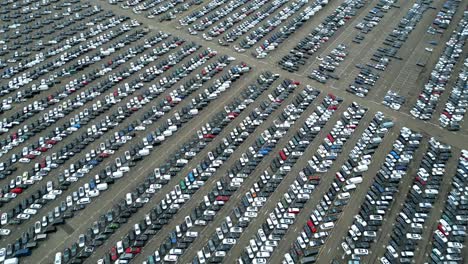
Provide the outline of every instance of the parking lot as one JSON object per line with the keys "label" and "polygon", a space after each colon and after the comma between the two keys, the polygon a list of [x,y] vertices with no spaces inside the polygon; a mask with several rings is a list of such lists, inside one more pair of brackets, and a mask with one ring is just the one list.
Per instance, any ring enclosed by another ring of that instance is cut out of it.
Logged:
{"label": "parking lot", "polygon": [[0,44],[0,263],[414,263],[466,263],[468,135],[464,120],[466,108],[468,16],[466,2],[454,0],[431,0],[263,1],[192,0],[188,1],[142,0],[121,0],[0,1],[1,35]]}

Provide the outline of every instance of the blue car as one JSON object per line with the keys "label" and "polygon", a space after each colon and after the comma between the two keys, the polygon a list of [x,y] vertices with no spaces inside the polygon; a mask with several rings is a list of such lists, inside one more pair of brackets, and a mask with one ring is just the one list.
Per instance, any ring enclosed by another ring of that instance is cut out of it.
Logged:
{"label": "blue car", "polygon": [[99,164],[99,162],[97,160],[93,159],[94,160],[90,160],[88,163],[88,165],[90,165],[95,166]]}
{"label": "blue car", "polygon": [[176,233],[177,232],[173,231],[170,236],[171,243],[176,244],[177,242],[177,238]]}
{"label": "blue car", "polygon": [[190,172],[188,175],[188,178],[191,183],[193,183],[195,180],[193,173],[194,172]]}

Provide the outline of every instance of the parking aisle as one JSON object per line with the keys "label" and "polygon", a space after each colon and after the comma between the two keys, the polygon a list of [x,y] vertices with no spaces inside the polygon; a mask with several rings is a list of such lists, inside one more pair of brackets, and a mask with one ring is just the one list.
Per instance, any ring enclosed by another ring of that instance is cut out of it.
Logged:
{"label": "parking aisle", "polygon": [[465,209],[466,204],[462,202],[467,192],[466,187],[468,183],[466,180],[467,177],[468,163],[466,162],[468,158],[466,150],[461,150],[462,153],[459,159],[456,173],[452,183],[451,189],[449,195],[446,200],[442,215],[437,226],[432,229],[431,248],[426,248],[426,253],[424,256],[424,260],[428,261],[429,263],[434,264],[441,262],[441,260],[451,260],[463,263],[466,259],[466,218],[461,215]]}
{"label": "parking aisle", "polygon": [[[238,189],[230,196],[234,198],[229,199],[216,214],[213,221],[209,222],[206,226],[199,227],[197,226],[193,228],[197,230],[200,235],[196,239],[185,252],[178,261],[182,263],[189,262],[206,243],[211,238],[212,230],[225,220],[225,216],[232,213],[234,207],[237,206],[236,202],[244,193],[250,189],[254,181],[258,180],[258,175],[257,171],[263,171],[269,168],[272,158],[277,157],[272,153],[278,153],[279,147],[286,139],[284,137],[279,140],[275,147],[270,152],[272,155],[265,156],[255,167],[254,171],[246,178]],[[262,131],[267,128],[273,126],[273,121],[277,119],[280,115],[278,112],[277,115],[270,115],[267,122],[263,122],[261,126],[263,130],[255,130],[258,131]],[[306,112],[309,112],[316,104],[320,103],[319,98],[324,97],[323,93],[316,98],[308,107],[309,109],[302,113],[300,120]],[[243,147],[248,148],[256,143],[257,138],[251,138],[248,142],[252,144]],[[296,97],[292,94],[287,99],[289,103]],[[283,110],[287,105],[285,100],[279,109]],[[297,119],[292,127],[297,127]],[[295,89],[302,90],[301,86]],[[201,202],[200,198],[197,202]],[[238,162],[236,158],[235,162]],[[224,176],[227,173],[223,173]],[[214,180],[212,186],[215,183]]]}
{"label": "parking aisle", "polygon": [[[355,67],[356,64],[362,63],[367,60],[371,56],[371,52],[376,50],[381,44],[386,34],[379,34],[379,32],[384,32],[389,29],[394,27],[400,17],[404,16],[404,11],[413,4],[415,0],[405,1],[402,3],[400,8],[393,8],[388,11],[383,18],[375,28],[373,32],[368,33],[364,43],[359,44],[352,42],[355,36],[360,31],[354,27],[368,14],[368,13],[374,6],[371,4],[356,17],[352,19],[350,23],[345,27],[346,31],[339,35],[341,29],[336,32],[335,34],[340,41],[335,41],[326,49],[331,49],[342,43],[349,47],[350,53],[337,69],[339,73],[340,80],[329,80],[332,85],[339,83],[343,84],[347,86],[353,79],[358,71]],[[309,67],[302,73],[308,76],[313,68],[317,67],[320,62],[318,61]],[[331,50],[325,51],[321,54],[328,54]],[[329,41],[323,45],[326,45],[331,42]]]}
{"label": "parking aisle", "polygon": [[[315,28],[342,3],[339,1],[329,1],[329,3],[325,6],[308,21],[304,26],[300,28],[289,38],[279,46],[273,51],[268,54],[267,58],[277,63],[288,52],[296,46],[298,42],[302,40],[303,36],[307,35]],[[337,43],[334,40],[341,39],[342,35],[341,32],[351,30],[351,25],[355,23],[348,23],[343,27],[325,44],[324,42],[323,51],[333,43]],[[368,1],[363,8],[359,9],[357,13],[360,13],[367,9],[367,6],[370,1]],[[307,64],[309,64],[315,60],[311,57]],[[350,20],[352,21],[356,20],[359,15]],[[309,66],[305,66],[304,69],[305,69]]]}
{"label": "parking aisle", "polygon": [[[69,104],[69,102],[75,102],[82,94],[94,89],[97,90],[104,90],[101,86],[103,82],[108,80],[108,75],[96,77],[96,68],[87,68],[79,72],[86,76],[91,75],[96,78],[91,80],[87,76],[87,84],[80,88],[75,86],[76,91],[67,93],[67,97],[61,98],[58,95],[63,92],[72,88],[67,89],[60,84],[56,84],[46,91],[53,92],[47,95],[43,95],[42,99],[50,97],[59,101],[52,103],[46,108],[29,117],[18,125],[11,128],[8,132],[1,135],[2,139],[13,136],[14,133],[18,133],[19,129],[22,129],[24,134],[24,126],[29,126],[29,131],[33,130],[31,126],[39,126],[46,122],[44,119],[44,114],[47,114],[54,109],[61,108],[65,104]],[[22,147],[30,146],[30,144],[37,144],[40,137],[44,137],[55,132],[55,127],[62,127],[69,123],[71,116],[73,118],[86,108],[91,109],[94,104],[99,100],[105,103],[105,97],[113,91],[108,91],[94,97],[93,100],[88,101],[77,107],[73,107],[70,112],[59,118],[54,118],[56,121],[50,124],[50,126],[30,137],[28,139],[9,150],[8,153],[2,156],[2,161],[9,159],[13,153],[21,153]],[[127,69],[127,64],[120,64],[107,74],[115,74]],[[111,58],[103,58],[111,61],[116,59],[119,55],[123,55],[128,49],[116,51],[109,56]],[[140,45],[151,36],[155,34],[148,34],[131,44]],[[65,77],[61,82],[67,84],[64,86],[69,86],[69,82],[76,80],[76,76]],[[138,58],[128,59],[127,63],[134,63]],[[24,106],[32,102],[27,100]],[[144,54],[150,53],[146,49]],[[128,77],[122,81],[128,81]],[[166,58],[164,56],[158,59]],[[81,130],[83,132],[84,125]],[[154,46],[160,46],[159,44]]]}
{"label": "parking aisle", "polygon": [[[393,59],[385,71],[385,77],[386,77],[380,85],[385,87],[389,90],[400,90],[407,91],[411,90],[411,87],[415,87],[415,83],[410,82],[410,83],[405,82],[400,84],[405,86],[403,87],[396,86],[396,81],[400,75],[407,74],[412,75],[404,79],[416,80],[421,72],[414,72],[414,70],[421,70],[421,67],[415,67],[416,62],[422,57],[427,56],[434,56],[437,52],[430,53],[424,49],[429,46],[428,42],[435,37],[426,33],[427,29],[432,23],[434,19],[443,5],[443,1],[434,1],[432,5],[434,9],[431,8],[424,13],[422,20],[418,22],[418,23],[409,36],[409,37],[398,51],[396,55],[403,60]],[[387,89],[379,89],[369,94],[374,100],[378,101],[382,99],[387,91]]]}
{"label": "parking aisle", "polygon": [[[101,101],[102,106],[95,111],[103,116],[98,116],[94,119],[84,122],[78,122],[81,126],[71,133],[66,133],[67,136],[63,136],[61,141],[34,159],[28,164],[17,163],[21,174],[25,171],[32,171],[34,167],[28,168],[27,167],[39,161],[42,155],[53,156],[52,150],[60,156],[63,152],[63,146],[69,146],[72,144],[76,145],[82,142],[81,136],[85,135],[93,126],[101,126],[105,116],[110,116],[114,121],[118,108],[127,109],[127,104],[139,96],[144,96],[149,90],[147,86],[145,89],[135,89],[135,91],[126,91],[128,96],[121,98],[121,102],[110,103],[109,96],[113,94],[111,91],[105,92],[95,98]],[[49,133],[55,135],[58,133],[54,130],[57,126],[63,131],[68,131],[67,128],[72,126],[67,116],[74,118],[81,112],[96,106],[93,101],[85,104],[73,110],[58,122],[51,125]],[[49,173],[56,170],[62,170],[68,167],[69,163],[75,163],[85,156],[79,157],[75,155],[61,164],[56,168],[51,170]],[[31,144],[37,144],[39,138],[44,136],[44,134],[39,134],[25,141],[25,147],[31,147]],[[37,190],[39,185],[34,185],[33,188],[25,189],[18,198],[23,198],[28,196],[33,192]],[[160,100],[176,89],[176,87],[167,89],[158,96],[151,100],[157,101]],[[110,132],[117,132],[120,128],[118,127],[110,129],[101,135],[99,139],[104,135],[110,135]],[[11,201],[5,206],[7,210],[12,209],[8,206],[17,206],[12,202],[19,201],[19,199]],[[134,117],[130,120],[123,120],[129,124],[140,120]],[[181,61],[181,63],[188,63],[193,56],[189,56]],[[131,84],[138,79],[134,78],[130,80],[126,80],[126,84]],[[113,91],[124,90],[124,88],[119,86]],[[168,57],[164,56],[159,60],[155,62],[160,62]],[[170,72],[165,72],[162,76],[168,76]],[[151,63],[146,66],[153,66],[157,63]],[[139,112],[134,115],[141,115],[141,108]],[[89,149],[89,143],[86,147]],[[56,148],[62,147],[60,150]],[[129,75],[133,77],[137,76]],[[123,123],[119,125],[123,126]],[[45,130],[43,133],[47,133]],[[96,149],[94,146],[92,149]],[[8,177],[6,181],[10,179]],[[162,47],[158,45],[157,47]]]}
{"label": "parking aisle", "polygon": [[[420,42],[420,46],[425,43],[425,47],[430,46],[433,50],[429,55],[427,51],[424,51],[419,58],[415,55],[421,52],[416,52],[411,55],[415,60],[409,60],[413,63],[413,68],[410,72],[415,71],[414,64],[418,63],[422,58],[427,58],[423,67],[418,66],[416,70],[420,70],[419,76],[415,82],[414,87],[416,89],[405,89],[405,87],[401,87],[399,90],[399,93],[407,98],[405,105],[403,105],[400,111],[409,113],[409,112],[418,99],[417,96],[420,92],[419,88],[425,84],[429,78],[430,72],[434,67],[438,61],[440,56],[445,48],[445,44],[450,38],[453,31],[457,28],[458,23],[463,16],[462,8],[458,9],[446,30],[444,30],[442,34],[429,34],[425,32],[422,38],[426,41],[424,42]],[[435,41],[436,45],[431,45],[427,42]],[[423,55],[425,55],[424,57],[420,57]]]}
{"label": "parking aisle", "polygon": [[[68,245],[76,241],[78,234],[85,233],[86,229],[90,227],[97,217],[113,207],[115,202],[125,196],[125,193],[133,191],[149,173],[153,171],[153,164],[158,161],[162,164],[169,154],[180,148],[179,144],[183,143],[187,138],[191,138],[200,126],[210,120],[216,112],[222,111],[225,103],[230,101],[230,97],[240,92],[236,89],[241,83],[233,83],[234,86],[229,89],[217,99],[215,106],[205,110],[202,118],[192,119],[185,123],[182,128],[178,129],[177,133],[177,137],[172,137],[167,139],[158,147],[158,151],[153,152],[150,156],[145,158],[144,161],[139,163],[136,173],[132,172],[133,181],[128,182],[123,180],[116,182],[111,189],[116,188],[120,190],[117,192],[106,191],[98,197],[102,201],[108,202],[104,204],[98,203],[91,203],[85,210],[81,212],[82,216],[78,215],[69,220],[70,225],[75,227],[74,235],[68,234],[66,240],[59,239],[53,240],[53,246],[51,242],[48,247],[41,250],[35,250],[32,257],[41,256],[43,261],[52,259],[57,251],[62,249],[63,245]],[[146,127],[146,131],[153,131],[165,121],[163,118]],[[114,155],[121,156],[124,151],[128,150],[128,146],[124,149],[119,149]],[[87,214],[86,219],[83,219],[84,213],[89,211],[95,214]],[[206,84],[209,84],[220,77],[218,75]],[[180,104],[175,108],[180,108],[185,104]],[[151,155],[157,155],[158,158],[151,158]],[[105,165],[100,165],[99,168],[104,169]],[[150,104],[148,104],[148,110],[151,110]],[[252,74],[249,78],[253,78]],[[138,141],[138,138],[133,139]],[[164,145],[164,150],[161,149]]]}
{"label": "parking aisle", "polygon": [[[65,67],[59,67],[53,70],[47,69],[46,74],[37,77],[26,85],[24,85],[15,91],[5,95],[5,97],[11,97],[16,98],[17,92],[21,92],[23,99],[26,94],[26,91],[33,91],[32,86],[34,83],[38,89],[41,84],[43,79],[49,81],[50,76],[55,76],[52,82],[53,86],[48,88],[47,92],[41,90],[37,93],[32,93],[32,96],[23,102],[19,102],[11,104],[11,109],[5,112],[5,117],[12,117],[18,111],[20,111],[34,100],[38,100],[43,98],[47,98],[46,94],[50,95],[65,88],[53,82],[57,81],[69,83],[70,80],[76,79],[76,76],[66,75],[57,76],[56,75],[61,74],[65,69]],[[85,52],[74,58],[68,57],[69,61],[61,60],[61,56],[69,56],[74,53],[66,49],[52,56],[46,58],[47,54],[42,56],[44,60],[40,64],[51,66],[57,61],[67,62],[61,66],[71,67],[71,62],[77,63],[78,61],[83,59],[87,56],[91,56],[90,52],[94,49],[89,49],[89,52]],[[111,27],[105,29],[104,26],[108,23],[98,23],[102,25],[100,28],[101,32],[94,36],[87,35],[88,39],[88,45],[90,40],[99,40],[99,38],[109,34],[111,32],[117,32],[122,27],[117,27],[117,24]],[[44,46],[48,46],[51,52],[64,47],[65,41],[64,39],[61,44],[56,43],[56,45],[48,45],[48,41],[42,40]],[[52,40],[64,33],[64,31],[56,32],[47,36]],[[102,43],[103,44],[102,48],[109,46],[117,41],[113,38],[110,42]],[[17,78],[28,72],[21,72],[14,76]],[[80,42],[71,43],[71,48],[77,48],[76,45]],[[93,14],[101,16],[104,10],[100,9],[100,12]],[[88,30],[81,32],[84,33],[89,34],[95,30]],[[41,54],[34,52],[30,52],[36,56]],[[123,39],[122,34],[116,38],[119,39]],[[44,50],[41,50],[40,53],[49,53]],[[97,34],[97,27],[91,27],[90,28],[95,29]],[[129,20],[120,24],[127,23],[128,25]],[[99,48],[98,41],[95,44]],[[84,71],[87,72],[88,68]],[[43,16],[42,19],[46,19]],[[141,26],[139,29],[143,29]],[[26,37],[29,34],[25,34]],[[86,22],[86,20],[81,22]],[[108,21],[110,26],[110,21]]]}
{"label": "parking aisle", "polygon": [[[466,60],[464,59],[468,58],[468,49],[463,49],[463,51],[460,56],[461,59],[457,61],[453,69],[452,74],[446,86],[447,88],[441,95],[436,106],[434,110],[434,114],[432,116],[431,121],[437,124],[438,123],[440,124],[439,118],[441,113],[443,112],[446,105],[448,99],[451,94],[452,91],[459,78],[459,74],[463,71]],[[467,130],[465,129],[460,131],[462,133]]]}
{"label": "parking aisle", "polygon": [[363,174],[363,181],[353,193],[352,197],[348,202],[348,203],[340,214],[340,217],[331,231],[330,234],[326,240],[324,245],[322,245],[323,249],[330,249],[326,252],[322,249],[317,257],[317,263],[331,263],[335,259],[341,260],[338,257],[344,258],[344,254],[337,254],[343,250],[340,245],[354,220],[353,216],[357,214],[365,200],[366,194],[373,182],[378,171],[385,160],[385,155],[375,155],[381,153],[389,153],[393,146],[394,141],[399,137],[399,128],[395,125],[383,139],[383,143],[380,144],[376,151],[372,159],[372,164],[369,166],[369,170]]}
{"label": "parking aisle", "polygon": [[[312,194],[309,200],[299,214],[296,216],[294,224],[290,226],[287,232],[279,243],[277,248],[270,257],[271,263],[282,263],[285,254],[289,251],[291,244],[302,230],[303,225],[309,218],[312,211],[319,203],[324,194],[328,191],[328,188],[335,179],[335,174],[347,159],[350,152],[354,147],[360,136],[367,127],[370,120],[374,117],[374,113],[368,110],[353,133],[353,137],[348,140],[345,144],[342,152],[334,162],[330,169],[326,173],[322,174],[320,183],[317,188]],[[345,101],[342,103],[345,105],[350,103]]]}
{"label": "parking aisle", "polygon": [[[379,111],[383,112],[385,116],[392,118],[404,124],[411,129],[433,135],[450,145],[457,145],[468,150],[468,135],[459,133],[455,139],[451,133],[446,133],[438,124],[415,122],[415,119],[408,114],[391,110],[384,106],[379,102],[367,99],[359,98],[344,91],[345,87],[337,87],[333,85],[324,85],[319,83],[315,83],[302,75],[288,72],[276,67],[276,62],[267,58],[260,61],[255,59],[248,55],[240,53],[235,56],[240,59],[251,65],[256,65],[264,70],[268,70],[274,72],[279,72],[282,77],[298,80],[302,83],[307,83],[312,84],[319,89],[323,91],[332,91],[334,94],[351,102],[354,101],[359,104],[364,105],[374,112]],[[107,9],[111,10],[117,14],[126,14],[143,22],[152,30],[159,30],[159,24],[152,20],[140,17],[134,14],[127,13],[120,9],[108,4],[106,1],[100,4]],[[206,47],[213,47],[213,43],[189,34],[185,34],[169,27],[164,30],[171,34],[183,36],[188,41],[195,41]],[[218,46],[214,48],[222,53],[229,54],[232,52],[229,48]]]}
{"label": "parking aisle", "polygon": [[[67,190],[64,190],[57,200],[50,201],[39,210],[39,214],[26,221],[31,224],[40,219],[41,216],[46,214],[46,210],[52,210],[54,207],[59,205],[61,201],[63,201],[67,195],[71,195],[73,191],[77,191],[77,185],[89,181],[89,178],[93,178],[93,176],[90,175],[77,179],[76,183],[70,185]],[[153,104],[149,103],[141,108],[137,113],[130,117],[125,119],[120,125],[108,130],[96,141],[101,142],[105,142],[105,139],[109,139],[114,133],[118,132],[123,128],[140,119],[134,115],[140,115],[144,112],[151,110]],[[84,158],[84,156],[75,155],[57,168],[63,174],[63,170],[68,167],[69,164],[76,164],[79,160]],[[46,184],[43,182],[37,183],[27,190],[30,190],[22,194],[24,198],[28,197],[31,193],[36,191],[43,187]],[[110,163],[109,161],[100,163],[100,164],[92,169],[95,173],[107,167]],[[87,153],[92,150],[96,150],[96,143],[89,144],[82,150],[80,154]],[[123,149],[116,151],[112,157],[122,156],[124,152],[130,149],[126,144]],[[186,103],[180,103],[171,109],[166,115],[180,110]],[[150,127],[159,127],[165,120],[161,119],[146,128],[151,131]],[[164,98],[163,96],[168,95],[170,91],[166,91],[152,100],[159,101]],[[196,94],[191,94],[187,99],[196,98]],[[212,80],[206,83],[207,85],[212,83],[214,81]],[[11,207],[16,205],[13,200]],[[134,138],[133,141],[138,140],[138,138]],[[52,181],[56,181],[56,179],[51,179]],[[12,239],[12,235],[9,239]],[[188,100],[184,102],[191,101]]]}
{"label": "parking aisle", "polygon": [[433,205],[431,212],[428,216],[428,219],[424,226],[422,237],[418,244],[418,246],[414,252],[413,260],[417,263],[424,263],[429,257],[433,243],[433,230],[437,229],[437,226],[447,200],[448,193],[449,193],[452,187],[452,180],[455,175],[458,168],[457,165],[459,161],[460,155],[460,150],[452,147],[452,151],[453,155],[447,164],[447,169],[444,174],[444,178],[438,191],[439,191],[438,197]]}
{"label": "parking aisle", "polygon": [[[296,180],[296,176],[308,165],[308,161],[318,148],[323,142],[323,140],[340,118],[342,113],[348,105],[347,102],[341,102],[341,104],[325,125],[310,143],[310,145],[305,149],[303,155],[294,164],[291,171],[289,171],[278,187],[277,187],[272,195],[268,197],[266,203],[261,208],[258,213],[258,217],[247,226],[243,231],[240,238],[238,238],[236,244],[231,248],[226,257],[230,260],[239,259],[250,239],[252,239],[252,234],[256,234],[257,230],[264,224],[268,216],[282,199],[284,194],[287,193],[288,189],[292,183]],[[309,119],[309,114],[306,115],[297,120],[295,126],[301,127],[304,123],[305,119]],[[313,108],[307,111],[316,110]],[[316,99],[317,103],[321,102]]]}
{"label": "parking aisle", "polygon": [[373,252],[368,256],[364,256],[362,260],[369,261],[372,263],[377,263],[378,257],[385,248],[384,245],[388,244],[389,239],[397,217],[403,206],[405,199],[411,188],[413,180],[412,175],[415,175],[421,163],[423,157],[427,150],[428,144],[428,137],[423,137],[419,146],[414,155],[414,157],[410,164],[410,166],[406,176],[401,179],[398,190],[397,195],[394,199],[390,207],[391,207],[383,219],[382,224],[377,233],[377,239],[371,245],[370,252]]}
{"label": "parking aisle", "polygon": [[[233,128],[235,127],[261,102],[268,99],[268,95],[283,79],[280,78],[279,81],[274,82],[269,89],[262,94],[255,102],[250,105],[238,116],[226,126],[221,134],[217,135],[215,139],[203,150],[194,157],[184,169],[177,173],[173,184],[169,183],[157,192],[155,196],[151,198],[152,200],[148,203],[151,207],[144,207],[145,213],[141,212],[131,217],[125,225],[119,228],[117,232],[112,235],[111,239],[108,239],[102,250],[97,251],[88,261],[96,261],[103,256],[104,252],[106,252],[121,239],[121,237],[133,229],[135,224],[141,221],[144,215],[148,214],[148,208],[152,212],[152,207],[166,197],[166,194],[173,189],[174,184],[178,185],[180,180],[184,178],[199,163],[206,158],[208,152],[221,143],[223,138],[227,137]],[[226,166],[230,166],[236,161],[249,145],[241,144],[238,149],[230,156],[228,161],[224,163],[218,173],[210,177],[210,181],[206,182],[196,193],[191,196],[190,200],[185,203],[173,217],[168,225],[164,225],[162,229],[143,247],[140,255],[144,257],[149,253],[154,253],[155,249],[159,248],[159,243],[162,242],[161,238],[167,236],[169,231],[173,230],[175,225],[184,220],[184,216],[194,208],[202,199],[215,183],[215,178],[223,175],[222,168]],[[256,138],[252,136],[243,142],[253,142]],[[264,122],[255,130],[264,128],[268,122]],[[254,83],[251,79],[245,83],[248,85]],[[138,262],[138,255],[133,261]],[[287,102],[293,99],[288,97]],[[159,242],[154,240],[159,238]],[[243,150],[241,153],[239,150]]]}
{"label": "parking aisle", "polygon": [[[82,136],[90,128],[94,125],[100,125],[101,120],[90,120],[86,122],[80,119],[80,121],[76,120],[80,111],[87,111],[84,109],[95,109],[89,112],[93,113],[106,114],[110,116],[120,107],[125,110],[126,103],[136,98],[131,96],[134,93],[144,95],[142,91],[137,91],[136,87],[132,93],[132,86],[127,92],[127,88],[122,87],[117,85],[119,82],[111,82],[110,86],[103,87],[102,81],[108,78],[97,77],[97,80],[101,80],[101,82],[97,83],[90,81],[90,90],[95,89],[102,94],[100,94],[94,98],[97,101],[88,102],[85,101],[76,107],[72,107],[71,100],[65,100],[59,105],[61,106],[65,104],[70,108],[70,113],[66,114],[64,109],[64,117],[51,124],[50,129],[47,128],[38,135],[31,137],[19,146],[29,147],[32,148],[32,144],[39,144],[37,139],[42,136],[44,138],[46,133],[50,138],[53,135],[57,135],[58,132],[62,133],[68,132],[68,127],[72,126],[69,117],[74,118],[74,122],[79,123],[81,127],[74,129]],[[137,75],[139,72],[135,71],[126,78],[122,77],[122,81],[133,86],[135,81],[138,81]],[[64,142],[67,145],[73,142],[75,143],[77,138],[76,132],[74,136],[67,134],[69,136],[63,136],[58,145],[62,145]],[[152,63],[148,61],[146,66],[155,66],[158,62],[161,63],[162,61],[167,60],[169,54],[166,54],[160,58],[155,60],[156,62]],[[110,95],[114,95],[118,93],[118,98],[122,97],[122,102],[113,102],[109,99]],[[40,154],[47,155],[53,155],[49,152],[52,148],[57,147],[53,146],[49,149],[45,149],[48,151]],[[77,101],[81,101],[85,98],[80,99],[80,93],[72,100]],[[171,40],[163,43],[173,43],[177,41],[171,38]],[[161,48],[163,44],[161,43],[154,46],[157,48]],[[124,89],[128,96],[121,96]],[[31,163],[38,160],[41,157],[37,157],[37,159],[32,159]],[[181,60],[185,63],[190,59],[188,58]],[[18,162],[19,166],[24,168],[26,166]],[[57,132],[53,130],[57,127],[61,129]],[[145,56],[151,53],[146,49]],[[162,75],[165,76],[170,76],[167,72]],[[59,150],[57,150],[59,156],[61,155]],[[107,91],[113,88],[115,89],[112,91]],[[129,61],[133,63],[135,61],[131,60]],[[142,67],[143,70],[148,68]],[[173,46],[170,50],[174,50]],[[115,68],[119,70],[119,66]],[[148,91],[148,87],[144,90]],[[99,100],[100,103],[95,103]],[[175,49],[178,51],[181,49]]]}

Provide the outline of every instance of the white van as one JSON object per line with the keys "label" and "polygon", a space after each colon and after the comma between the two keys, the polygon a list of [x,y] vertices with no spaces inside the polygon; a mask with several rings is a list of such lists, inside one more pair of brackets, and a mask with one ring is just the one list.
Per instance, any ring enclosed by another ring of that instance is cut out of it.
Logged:
{"label": "white van", "polygon": [[113,172],[111,176],[111,178],[116,179],[123,177],[123,172],[119,170],[118,170],[114,172]]}
{"label": "white van", "polygon": [[96,189],[100,191],[103,191],[108,189],[108,184],[106,183],[99,183],[101,184],[97,184]]}

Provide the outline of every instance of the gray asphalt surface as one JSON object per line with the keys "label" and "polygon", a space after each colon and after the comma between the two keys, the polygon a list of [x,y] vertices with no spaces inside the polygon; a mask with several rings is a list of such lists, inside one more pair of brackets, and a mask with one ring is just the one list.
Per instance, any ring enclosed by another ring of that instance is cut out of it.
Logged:
{"label": "gray asphalt surface", "polygon": [[[77,241],[79,234],[84,233],[98,218],[138,185],[154,167],[164,164],[167,157],[176,150],[228,103],[237,97],[244,87],[254,82],[257,75],[266,70],[280,74],[280,78],[252,104],[233,121],[175,177],[142,207],[87,259],[85,263],[95,263],[160,201],[214,146],[253,109],[284,79],[293,79],[301,82],[301,87],[307,84],[319,89],[321,93],[290,129],[287,136],[291,136],[329,91],[345,99],[340,107],[297,162],[289,174],[278,187],[229,253],[225,263],[233,263],[240,255],[253,234],[264,221],[296,176],[314,153],[345,108],[354,101],[369,109],[359,126],[329,171],[323,175],[319,188],[314,191],[309,201],[299,215],[270,259],[271,263],[280,263],[301,230],[311,212],[332,182],[335,173],[347,158],[349,153],[377,110],[396,121],[396,125],[379,147],[364,181],[355,192],[320,252],[318,263],[330,263],[334,258],[343,263],[343,252],[340,245],[370,185],[384,158],[377,153],[388,153],[400,127],[405,126],[424,134],[425,138],[417,153],[424,153],[429,137],[434,136],[441,141],[453,146],[457,151],[468,148],[468,130],[464,127],[459,132],[450,132],[439,127],[437,118],[450,93],[448,88],[442,96],[432,120],[427,122],[414,119],[408,113],[443,49],[445,42],[461,17],[463,9],[459,9],[449,27],[442,36],[424,34],[444,1],[434,1],[435,11],[429,9],[398,53],[404,60],[393,60],[376,85],[366,98],[359,98],[344,91],[358,71],[354,64],[366,63],[385,38],[415,1],[399,2],[401,7],[391,9],[361,44],[350,43],[358,30],[354,28],[377,2],[371,1],[358,11],[357,15],[342,28],[310,58],[298,73],[289,73],[276,65],[279,60],[340,4],[333,0],[264,60],[254,59],[250,54],[251,49],[243,53],[237,53],[232,48],[218,45],[216,40],[206,41],[199,35],[190,35],[184,28],[180,29],[177,19],[203,7],[193,5],[190,10],[178,15],[176,21],[160,22],[107,3],[107,1],[98,1],[104,11],[111,10],[118,15],[127,15],[141,22],[143,27],[148,27],[151,31],[143,39],[151,36],[160,30],[202,45],[201,51],[209,47],[218,51],[219,55],[208,61],[207,65],[224,53],[237,58],[231,65],[244,61],[253,69],[212,103],[196,118],[191,120],[141,162],[126,175],[126,179],[119,180],[83,210],[78,212],[54,233],[49,235],[49,239],[34,250],[32,256],[21,259],[21,263],[52,263],[56,252],[60,251]],[[168,235],[200,201],[224,173],[254,141],[258,132],[269,126],[276,116],[277,111],[240,145],[226,163],[192,197],[159,233],[151,239],[132,263],[140,263],[157,248]],[[222,208],[205,228],[200,229],[200,235],[179,260],[180,263],[189,263],[200,249],[205,245],[218,226],[237,204],[241,194],[245,193],[271,161],[272,155],[263,160],[252,175]],[[74,191],[120,155],[130,148],[131,142],[76,183],[55,200],[50,202],[28,221],[17,227],[8,226],[12,231],[11,235],[0,239],[0,248],[14,242],[17,237]],[[306,77],[320,63],[314,57],[325,56],[339,43],[349,43],[349,56],[336,68],[341,80],[331,80],[326,84],[320,84]],[[386,250],[381,247],[387,245],[392,226],[408,191],[412,180],[408,176],[399,184],[401,188],[382,227],[379,239],[371,248],[371,255],[363,260],[373,264]],[[431,218],[426,224],[423,239],[416,252],[415,263],[423,263],[427,258],[432,232],[443,207],[450,184],[448,179],[442,186],[438,200],[431,212]],[[24,198],[28,196],[71,164],[84,157],[84,153],[96,148],[96,144],[91,144],[47,176],[43,181],[32,186],[16,199],[0,208],[1,213],[14,207]],[[140,118],[143,113],[151,109],[152,102],[158,102],[194,74],[191,74],[138,111],[116,128],[110,130],[95,143],[101,142],[116,131]],[[380,102],[388,89],[394,90],[407,97],[407,102],[399,112],[385,107]],[[39,137],[65,122],[85,108],[90,108],[95,101],[91,101],[80,107],[45,130],[13,150],[20,151],[22,147],[36,142]],[[429,56],[427,66],[422,69],[415,65],[417,58],[427,55],[423,48],[428,46],[427,42],[434,39],[440,43]],[[152,131],[199,93],[197,91],[175,107],[161,119],[148,126],[146,131]],[[48,151],[46,155],[59,150],[62,146],[72,141],[96,121],[92,121]],[[53,93],[77,76],[62,78],[62,82],[32,98],[33,101]],[[16,164],[18,171],[0,181],[0,185],[6,184],[20,172],[31,169],[38,158],[29,164]],[[13,109],[5,113],[5,118],[32,101],[12,105]],[[422,155],[416,155],[408,175],[416,171]],[[461,63],[458,63],[448,84],[453,83],[458,75]],[[107,113],[112,113],[127,102],[129,98],[113,106]],[[296,89],[280,107],[287,105],[301,89]],[[448,168],[455,168],[457,155],[453,156]],[[89,72],[97,67],[100,61],[77,75]],[[139,142],[144,132],[138,132],[132,142]],[[37,114],[23,123],[27,124],[38,118]],[[208,87],[223,71],[203,86]],[[129,64],[123,64],[113,71],[118,72]],[[92,82],[89,87],[108,76],[106,75]],[[289,139],[285,137],[278,143],[277,148]],[[0,158],[4,162],[11,152]],[[128,48],[127,45],[109,58]],[[177,67],[193,56],[187,56]],[[453,176],[453,170],[448,170],[447,175]],[[104,98],[105,94],[101,94],[95,100]],[[169,70],[161,76],[166,76],[173,71]],[[94,119],[100,121],[104,115]],[[126,81],[137,77],[133,75]],[[19,125],[11,130],[15,132]],[[129,61],[135,61],[138,56]]]}

